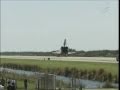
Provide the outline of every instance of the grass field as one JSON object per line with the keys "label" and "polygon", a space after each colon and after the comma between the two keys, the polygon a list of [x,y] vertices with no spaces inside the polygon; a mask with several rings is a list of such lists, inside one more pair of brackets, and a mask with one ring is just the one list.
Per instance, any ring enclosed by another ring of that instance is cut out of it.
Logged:
{"label": "grass field", "polygon": [[107,63],[93,62],[87,62],[73,61],[53,61],[55,60],[48,61],[40,60],[28,59],[30,60],[22,59],[15,59],[5,58],[1,58],[1,62],[2,64],[6,63],[10,63],[24,65],[36,65],[44,69],[50,68],[51,69],[60,68],[62,69],[66,67],[72,68],[76,67],[74,68],[85,70],[86,68],[89,72],[89,70],[94,70],[92,69],[97,70],[103,68],[105,71],[110,72],[114,75],[117,74],[118,74],[118,63]]}
{"label": "grass field", "polygon": [[[25,90],[24,87],[23,81],[19,81],[17,82],[18,86],[17,84],[17,90]],[[37,90],[35,88],[35,84],[31,83],[28,83],[28,90]],[[104,88],[106,89],[102,88],[104,89],[81,89],[84,90],[117,90],[119,89],[109,88]],[[70,90],[68,89],[64,89],[66,88],[62,89],[60,90]],[[58,90],[57,88],[56,90]],[[6,89],[5,88],[5,90],[6,90]]]}
{"label": "grass field", "polygon": [[[20,80],[18,81],[17,82],[17,90],[25,90],[24,87],[24,81]],[[35,87],[35,82],[28,82],[28,90],[36,90]],[[116,88],[108,88],[96,89],[87,89],[83,88],[82,90],[119,90]],[[64,89],[66,88],[62,89],[60,90],[70,90],[68,89]],[[58,90],[57,88],[56,90]],[[6,90],[6,89],[5,88],[5,90]]]}

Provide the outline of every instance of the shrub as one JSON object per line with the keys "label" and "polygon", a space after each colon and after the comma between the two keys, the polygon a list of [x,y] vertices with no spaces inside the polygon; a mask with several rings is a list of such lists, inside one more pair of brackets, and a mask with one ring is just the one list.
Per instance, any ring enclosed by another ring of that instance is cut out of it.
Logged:
{"label": "shrub", "polygon": [[114,88],[110,82],[108,81],[104,84],[103,88]]}

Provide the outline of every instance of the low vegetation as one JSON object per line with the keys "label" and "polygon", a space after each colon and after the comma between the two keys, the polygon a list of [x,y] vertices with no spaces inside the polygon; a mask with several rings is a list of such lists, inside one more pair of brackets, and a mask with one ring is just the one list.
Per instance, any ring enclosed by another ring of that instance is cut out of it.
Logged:
{"label": "low vegetation", "polygon": [[118,64],[107,63],[103,63],[87,62],[77,62],[77,61],[75,62],[69,61],[70,62],[66,61],[45,61],[33,60],[17,59],[8,59],[2,58],[1,61],[2,61],[2,65],[5,67],[11,68],[14,69],[18,69],[30,71],[35,71],[44,72],[53,73],[59,75],[63,75],[69,77],[73,76],[77,78],[87,79],[91,80],[106,81],[118,83]]}

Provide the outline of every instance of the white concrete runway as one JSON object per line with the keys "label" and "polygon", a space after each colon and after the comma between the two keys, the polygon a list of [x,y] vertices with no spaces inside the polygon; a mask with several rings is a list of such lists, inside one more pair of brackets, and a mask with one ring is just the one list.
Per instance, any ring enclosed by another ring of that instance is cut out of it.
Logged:
{"label": "white concrete runway", "polygon": [[88,62],[97,62],[110,63],[118,63],[118,61],[116,61],[116,58],[106,57],[63,57],[49,56],[0,56],[2,58],[6,58],[19,59],[26,59],[27,60],[31,59],[40,60],[48,60],[49,57],[51,59],[49,60],[63,61],[75,61]]}

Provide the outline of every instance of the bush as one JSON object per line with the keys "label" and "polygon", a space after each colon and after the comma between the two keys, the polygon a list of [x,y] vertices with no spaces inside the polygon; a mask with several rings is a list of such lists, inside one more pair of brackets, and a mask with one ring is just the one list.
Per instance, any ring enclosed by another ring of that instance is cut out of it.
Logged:
{"label": "bush", "polygon": [[38,66],[32,65],[24,65],[16,64],[6,63],[1,65],[3,65],[3,67],[8,68],[22,70],[31,71],[42,72],[46,73],[45,72],[53,74],[62,75],[66,76],[67,77],[71,77],[84,79],[95,80],[102,81],[106,81],[113,82],[113,81],[117,83],[120,81],[118,81],[118,77],[117,75],[115,76],[112,75],[112,73],[107,72],[103,69],[102,68],[98,70],[93,70],[95,69],[88,71],[87,69],[81,70],[80,70],[76,68],[71,68],[67,67],[62,69],[60,68],[55,68],[57,69],[51,68],[42,68]]}
{"label": "bush", "polygon": [[114,88],[110,82],[108,81],[104,84],[103,88]]}

